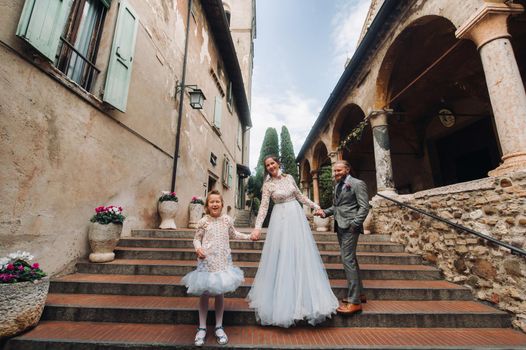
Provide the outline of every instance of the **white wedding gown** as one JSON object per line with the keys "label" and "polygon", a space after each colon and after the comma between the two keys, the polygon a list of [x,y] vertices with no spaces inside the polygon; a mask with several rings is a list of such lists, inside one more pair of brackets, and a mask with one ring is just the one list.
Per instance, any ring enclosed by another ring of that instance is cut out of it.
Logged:
{"label": "white wedding gown", "polygon": [[317,205],[301,194],[292,176],[284,175],[266,181],[263,186],[261,205],[256,222],[256,228],[260,228],[268,210],[269,198],[272,198],[275,204],[271,216],[258,270],[248,297],[250,307],[255,309],[257,317],[261,324],[288,327],[294,324],[295,320],[301,320],[306,319],[312,325],[322,322],[333,314],[338,306],[338,301],[331,289],[329,280],[304,212],[297,200],[317,210]]}

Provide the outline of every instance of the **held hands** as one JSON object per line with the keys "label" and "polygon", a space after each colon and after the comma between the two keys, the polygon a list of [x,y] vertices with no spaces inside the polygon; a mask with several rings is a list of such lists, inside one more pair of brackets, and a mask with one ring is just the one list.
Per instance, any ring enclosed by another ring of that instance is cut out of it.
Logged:
{"label": "held hands", "polygon": [[203,259],[207,257],[206,256],[203,248],[198,248],[196,251],[196,253],[199,259]]}
{"label": "held hands", "polygon": [[327,217],[326,216],[325,212],[320,208],[320,209],[315,210],[313,214],[313,215],[322,217],[323,218]]}
{"label": "held hands", "polygon": [[259,240],[261,233],[262,232],[258,229],[254,229],[250,235],[250,239],[253,241],[255,241]]}

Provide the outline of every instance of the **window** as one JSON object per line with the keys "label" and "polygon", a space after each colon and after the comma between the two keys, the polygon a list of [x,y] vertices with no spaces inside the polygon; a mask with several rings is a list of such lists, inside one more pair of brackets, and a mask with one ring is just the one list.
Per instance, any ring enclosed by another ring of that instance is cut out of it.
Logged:
{"label": "window", "polygon": [[[38,51],[66,75],[86,90],[90,90],[99,72],[95,64],[103,24],[106,11],[111,5],[112,0],[25,0],[16,33],[21,38]],[[103,101],[124,112],[126,107],[129,84],[131,80],[131,73],[138,23],[138,18],[134,10],[130,6],[127,0],[120,0],[118,4],[118,11],[117,18],[109,62],[104,90]]]}
{"label": "window", "polygon": [[214,166],[216,166],[217,162],[217,156],[213,153],[211,151],[210,156],[210,163]]}
{"label": "window", "polygon": [[232,88],[232,83],[233,82],[229,81],[227,89],[227,93],[226,97],[227,101],[227,104],[229,108],[230,110],[232,106],[233,97]]}
{"label": "window", "polygon": [[243,130],[242,124],[240,122],[238,125],[237,141],[237,145],[240,150],[242,149]]}
{"label": "window", "polygon": [[223,185],[229,188],[232,187],[233,173],[233,167],[227,156],[225,156],[223,163],[222,177]]}
{"label": "window", "polygon": [[55,62],[56,67],[87,91],[89,92],[100,71],[95,65],[97,56],[98,45],[99,45],[106,8],[100,0],[75,0],[72,7],[66,26],[64,33],[60,38],[60,44],[58,56]]}
{"label": "window", "polygon": [[222,107],[222,100],[221,96],[216,96],[215,101],[214,114],[213,125],[218,129],[222,128],[221,127]]}

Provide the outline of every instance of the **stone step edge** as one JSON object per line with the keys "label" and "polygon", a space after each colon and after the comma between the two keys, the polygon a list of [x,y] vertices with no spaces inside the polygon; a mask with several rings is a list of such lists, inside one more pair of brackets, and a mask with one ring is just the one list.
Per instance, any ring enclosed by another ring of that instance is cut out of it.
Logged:
{"label": "stone step edge", "polygon": [[[105,265],[132,266],[137,265],[160,266],[170,266],[174,267],[183,266],[196,266],[196,260],[150,259],[116,259],[110,262],[104,263],[94,263],[90,262],[86,259],[80,259],[78,263],[104,266]],[[437,272],[441,271],[436,267],[431,265],[417,264],[419,265],[397,264],[360,264],[360,270],[389,271],[412,271]],[[235,261],[233,264],[241,268],[246,267],[258,268],[258,262],[243,261]],[[340,263],[324,263],[324,269],[334,269],[343,270],[343,265]],[[132,263],[122,263],[122,261],[130,262]],[[167,264],[167,262],[173,262],[173,264]]]}
{"label": "stone step edge", "polygon": [[[60,293],[49,293],[46,303],[46,307],[65,307],[93,309],[147,310],[195,311],[197,314],[197,306],[200,298],[191,296],[185,297],[141,296],[115,295],[78,294]],[[483,315],[508,316],[509,315],[505,312],[475,301],[402,301],[408,307],[414,307],[411,309],[407,308],[403,310],[367,310],[379,306],[386,306],[395,307],[401,302],[394,300],[371,300],[362,305],[363,309],[362,315],[373,314],[406,315],[464,315],[468,314]],[[248,306],[248,302],[243,298],[229,298],[225,306],[225,312],[245,312],[252,313],[255,311]],[[138,306],[133,303],[139,300],[145,301],[149,299],[156,302],[169,302],[169,306],[152,305],[146,306]],[[74,296],[76,301],[72,303],[54,302],[48,299],[60,298],[62,296]],[[468,304],[465,310],[452,310],[444,311],[444,307],[457,305],[458,304]],[[96,303],[97,299],[101,302],[109,299],[113,300],[111,306]],[[211,296],[209,310],[213,311],[214,298]],[[88,298],[91,303],[89,304],[84,303]],[[229,304],[233,304],[236,306],[231,308]],[[477,307],[485,310],[476,310]],[[421,310],[417,307],[425,307]],[[469,308],[475,308],[475,310],[469,310]]]}
{"label": "stone step edge", "polygon": [[[362,280],[365,289],[374,289],[378,290],[395,288],[405,290],[450,290],[471,291],[468,287],[462,286],[449,282],[441,280],[380,280],[385,286],[372,285],[368,286],[371,282],[375,282],[379,280]],[[101,274],[76,273],[72,275],[80,277],[77,279],[65,279],[66,276],[52,279],[50,283],[89,283],[112,284],[125,284],[148,285],[163,285],[184,286],[181,281],[182,276],[176,276],[179,281],[175,282],[153,281],[141,281],[141,277],[150,275],[121,275],[117,274],[109,276],[116,278],[120,278],[121,280],[104,281],[102,280],[87,280],[86,277],[97,277]],[[346,288],[347,280],[341,279],[330,279],[331,287]],[[245,281],[240,285],[243,287],[251,287],[254,277],[245,277]],[[424,286],[413,286],[403,287],[403,281],[410,284],[421,284]],[[155,276],[160,279],[174,278],[171,276],[162,276]],[[431,286],[434,284],[442,284],[447,282],[447,286]],[[394,284],[397,286],[389,286],[389,282]]]}
{"label": "stone step edge", "polygon": [[[230,339],[228,347],[242,349],[268,348],[279,349],[290,348],[315,349],[346,349],[350,348],[387,349],[415,348],[424,349],[448,348],[453,349],[474,349],[482,347],[490,347],[494,349],[505,349],[522,348],[526,343],[526,335],[512,329],[492,328],[456,328],[351,328],[297,327],[285,329],[281,328],[254,326],[228,326],[226,330]],[[94,350],[104,346],[120,345],[129,349],[155,346],[175,348],[192,346],[195,329],[194,325],[176,325],[82,322],[54,321],[42,321],[36,328],[16,338],[10,340],[5,350],[21,349],[16,344],[23,345],[25,343],[70,344],[74,343],[92,345]],[[204,348],[218,349],[214,337],[209,336]],[[135,340],[129,340],[129,334],[134,334]],[[97,333],[92,332],[96,329]]]}

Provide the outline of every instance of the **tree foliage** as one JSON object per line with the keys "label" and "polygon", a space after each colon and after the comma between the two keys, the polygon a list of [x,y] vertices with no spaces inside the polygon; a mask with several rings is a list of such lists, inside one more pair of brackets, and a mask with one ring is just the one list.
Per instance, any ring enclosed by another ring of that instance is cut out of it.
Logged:
{"label": "tree foliage", "polygon": [[250,177],[248,183],[248,192],[257,198],[261,199],[261,190],[263,183],[265,175],[264,170],[264,166],[263,161],[266,156],[270,155],[274,155],[279,157],[279,144],[278,135],[276,129],[270,127],[266,129],[265,135],[260,151],[258,162],[256,169],[255,175]]}
{"label": "tree foliage", "polygon": [[290,136],[289,132],[286,126],[282,126],[280,137],[280,144],[281,162],[285,173],[292,175],[297,184],[299,184],[299,174],[297,165],[295,160],[295,156],[292,142]]}
{"label": "tree foliage", "polygon": [[334,187],[333,189],[332,171],[330,165],[326,165],[321,167],[319,173],[319,186],[320,206],[323,208],[329,208],[332,204]]}

